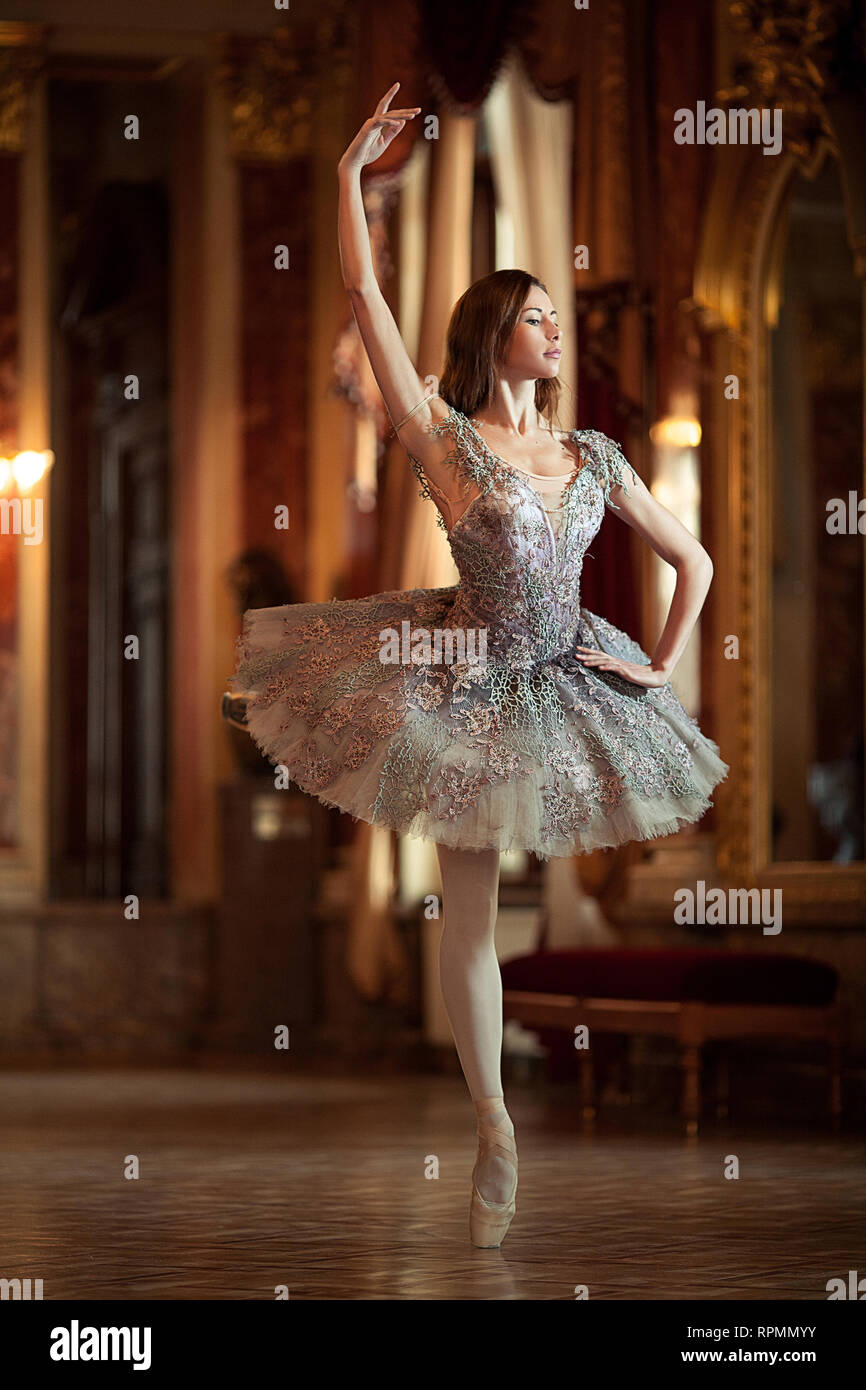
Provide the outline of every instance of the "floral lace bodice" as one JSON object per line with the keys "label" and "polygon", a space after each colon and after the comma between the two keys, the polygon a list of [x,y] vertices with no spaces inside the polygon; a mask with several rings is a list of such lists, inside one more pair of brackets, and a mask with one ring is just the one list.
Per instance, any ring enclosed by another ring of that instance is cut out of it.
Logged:
{"label": "floral lace bodice", "polygon": [[[568,437],[578,445],[583,462],[565,483],[548,480],[542,483],[496,456],[464,414],[450,406],[448,415],[428,431],[454,440],[444,464],[453,466],[460,487],[475,494],[449,532],[440,509],[437,523],[448,532],[450,549],[461,580],[451,622],[466,629],[487,628],[487,658],[503,661],[512,669],[527,668],[574,651],[581,610],[580,585],[584,557],[602,522],[605,505],[617,506],[610,498],[611,488],[621,484],[627,496],[626,470],[635,476],[616,443],[596,430],[572,430]],[[440,491],[428,478],[420,461],[410,453],[410,463],[421,484],[420,492],[435,502]],[[551,500],[558,509],[553,519],[546,510]]]}

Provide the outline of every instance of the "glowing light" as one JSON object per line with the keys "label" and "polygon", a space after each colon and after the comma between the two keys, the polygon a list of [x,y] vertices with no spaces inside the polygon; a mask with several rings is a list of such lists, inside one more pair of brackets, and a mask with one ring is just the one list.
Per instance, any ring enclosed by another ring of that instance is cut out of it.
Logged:
{"label": "glowing light", "polygon": [[667,416],[656,422],[650,429],[651,440],[656,446],[683,448],[695,448],[700,444],[702,433],[698,419],[682,416]]}
{"label": "glowing light", "polygon": [[31,451],[27,450],[19,453],[12,459],[11,468],[17,488],[22,492],[30,489],[40,482],[48,470],[53,465],[54,457],[52,451]]}

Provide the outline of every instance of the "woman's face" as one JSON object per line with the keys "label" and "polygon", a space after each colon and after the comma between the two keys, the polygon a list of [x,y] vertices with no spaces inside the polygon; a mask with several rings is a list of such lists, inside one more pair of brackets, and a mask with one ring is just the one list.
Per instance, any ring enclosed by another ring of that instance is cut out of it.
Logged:
{"label": "woman's face", "polygon": [[517,324],[509,341],[504,364],[508,376],[536,379],[555,378],[559,370],[561,343],[561,331],[558,325],[557,314],[548,295],[538,287],[532,286],[526,299]]}

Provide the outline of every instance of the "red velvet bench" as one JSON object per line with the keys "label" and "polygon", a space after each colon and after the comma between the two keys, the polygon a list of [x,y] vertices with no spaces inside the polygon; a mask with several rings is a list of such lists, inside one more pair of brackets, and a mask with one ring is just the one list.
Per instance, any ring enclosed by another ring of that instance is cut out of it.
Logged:
{"label": "red velvet bench", "polygon": [[[701,1049],[707,1041],[766,1036],[820,1041],[828,1047],[828,1109],[835,1130],[841,1114],[842,1017],[837,999],[838,973],[831,965],[808,957],[695,948],[675,949],[604,949],[542,950],[509,960],[502,965],[504,1016],[528,1028],[565,1030],[572,1035],[578,1025],[588,1025],[590,1047],[574,1050],[579,1066],[581,1107],[587,1120],[595,1115],[591,1033],[656,1034],[675,1038],[680,1045],[682,1073],[682,1111],[688,1135],[697,1133],[701,1104]],[[718,1114],[726,1114],[727,1071],[721,1064]]]}

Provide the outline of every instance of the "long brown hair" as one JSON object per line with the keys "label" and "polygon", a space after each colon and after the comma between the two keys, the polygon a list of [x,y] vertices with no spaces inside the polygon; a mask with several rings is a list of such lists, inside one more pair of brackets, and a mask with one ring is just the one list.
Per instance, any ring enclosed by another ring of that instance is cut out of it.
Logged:
{"label": "long brown hair", "polygon": [[[541,280],[523,270],[509,269],[493,272],[477,280],[465,291],[452,310],[446,335],[446,360],[438,392],[449,405],[470,416],[493,398],[498,374],[511,336],[518,322],[530,289],[535,286],[548,293]],[[561,389],[559,379],[537,379],[535,386],[535,405],[539,413],[553,423]]]}

